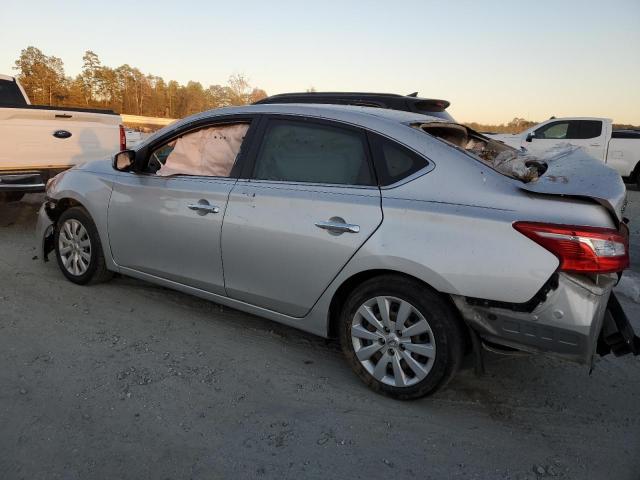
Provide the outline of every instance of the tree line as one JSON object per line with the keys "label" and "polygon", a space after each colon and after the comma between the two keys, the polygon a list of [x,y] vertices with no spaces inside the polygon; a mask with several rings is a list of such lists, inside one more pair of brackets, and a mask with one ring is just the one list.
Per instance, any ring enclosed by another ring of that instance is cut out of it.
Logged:
{"label": "tree line", "polygon": [[[190,81],[184,86],[173,80],[167,81],[158,76],[143,73],[139,69],[126,64],[114,68],[103,65],[97,54],[90,50],[84,53],[82,71],[74,77],[65,74],[62,58],[46,55],[38,48],[30,46],[22,50],[14,68],[20,81],[33,104],[111,109],[119,113],[168,118],[180,118],[205,110],[227,106],[249,104],[268,96],[264,90],[251,86],[246,77],[241,74],[231,75],[225,85],[211,85],[206,88],[198,81]],[[507,123],[496,125],[471,122],[466,124],[478,132],[519,133],[538,123],[517,117]],[[614,128],[640,128],[632,125],[614,124]],[[316,91],[312,87],[306,91]]]}
{"label": "tree line", "polygon": [[118,113],[169,118],[180,118],[209,109],[227,106],[249,104],[268,96],[264,90],[252,86],[243,74],[231,75],[226,85],[211,85],[206,88],[199,82],[190,81],[184,86],[173,80],[167,81],[158,76],[143,73],[139,69],[126,64],[114,68],[103,65],[97,54],[90,50],[84,53],[82,71],[74,77],[65,74],[62,58],[46,55],[38,48],[31,46],[23,50],[15,63],[18,78],[33,104],[60,106],[112,109]]}

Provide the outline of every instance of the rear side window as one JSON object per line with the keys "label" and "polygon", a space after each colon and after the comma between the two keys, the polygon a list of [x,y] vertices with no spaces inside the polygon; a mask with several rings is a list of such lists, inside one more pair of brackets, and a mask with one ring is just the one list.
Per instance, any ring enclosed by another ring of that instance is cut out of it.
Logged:
{"label": "rear side window", "polygon": [[369,163],[366,145],[366,138],[362,132],[329,125],[285,120],[272,120],[267,127],[254,169],[254,178],[264,180],[353,185],[374,185],[373,176]]}
{"label": "rear side window", "polygon": [[381,186],[385,186],[393,184],[400,181],[427,166],[429,161],[422,157],[402,146],[392,141],[379,137],[374,140],[374,147],[376,151],[376,172],[378,177],[378,181]]}
{"label": "rear side window", "polygon": [[26,105],[26,101],[23,96],[16,82],[8,80],[0,80],[0,105],[15,106],[21,106]]}
{"label": "rear side window", "polygon": [[552,122],[536,130],[535,138],[544,139],[587,139],[599,137],[602,131],[602,122],[597,120],[572,120],[570,121],[564,121]]}
{"label": "rear side window", "polygon": [[574,129],[570,128],[570,138],[581,139],[586,139],[595,138],[600,136],[602,131],[602,122],[595,120],[581,120],[577,121],[572,121],[571,124],[576,124]]}

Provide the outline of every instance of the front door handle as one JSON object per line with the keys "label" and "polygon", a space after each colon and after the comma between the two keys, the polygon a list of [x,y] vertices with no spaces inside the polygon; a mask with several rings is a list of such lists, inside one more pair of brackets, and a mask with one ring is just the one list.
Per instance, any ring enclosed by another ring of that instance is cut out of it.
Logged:
{"label": "front door handle", "polygon": [[598,143],[593,143],[595,144],[590,144],[591,147],[598,147],[602,145]]}
{"label": "front door handle", "polygon": [[188,207],[189,209],[197,212],[201,215],[205,215],[209,213],[213,213],[216,214],[220,212],[219,207],[210,204],[205,200],[201,200],[196,204],[189,204]]}
{"label": "front door handle", "polygon": [[333,218],[328,221],[320,221],[315,223],[315,226],[333,233],[360,233],[360,226],[358,225],[346,223],[341,219],[342,221]]}

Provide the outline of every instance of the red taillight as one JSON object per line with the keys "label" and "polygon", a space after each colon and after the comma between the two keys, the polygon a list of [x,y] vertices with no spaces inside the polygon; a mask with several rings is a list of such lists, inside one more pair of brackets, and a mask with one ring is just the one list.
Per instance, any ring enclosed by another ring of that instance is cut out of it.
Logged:
{"label": "red taillight", "polygon": [[121,151],[126,150],[126,137],[125,130],[122,124],[119,126],[120,150]]}
{"label": "red taillight", "polygon": [[526,222],[515,222],[514,228],[558,257],[560,262],[559,270],[568,272],[583,273],[606,273],[619,272],[629,267],[628,228],[623,224],[619,230],[605,228]]}

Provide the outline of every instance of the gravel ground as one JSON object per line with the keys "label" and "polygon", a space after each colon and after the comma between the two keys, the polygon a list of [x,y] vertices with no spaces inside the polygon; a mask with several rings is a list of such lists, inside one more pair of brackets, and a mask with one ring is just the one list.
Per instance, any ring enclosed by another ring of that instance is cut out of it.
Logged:
{"label": "gravel ground", "polygon": [[[40,195],[30,195],[21,203],[0,205],[0,478],[49,479],[306,478],[539,479],[640,479],[640,357],[600,358],[591,376],[585,367],[543,357],[509,357],[487,354],[487,375],[476,377],[469,363],[444,392],[416,402],[397,402],[372,393],[356,379],[341,357],[337,344],[246,314],[136,280],[121,278],[94,287],[79,287],[65,280],[54,262],[43,264],[36,256],[33,233]],[[633,191],[627,213],[632,219],[634,261],[640,260],[640,193]],[[639,330],[640,305],[630,299],[640,286],[632,272],[624,287],[623,305]]]}

